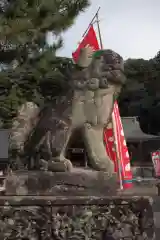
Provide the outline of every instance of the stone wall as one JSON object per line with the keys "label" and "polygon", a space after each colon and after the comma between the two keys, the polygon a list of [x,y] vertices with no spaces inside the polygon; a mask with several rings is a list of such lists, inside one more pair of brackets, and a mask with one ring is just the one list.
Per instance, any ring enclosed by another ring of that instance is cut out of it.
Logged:
{"label": "stone wall", "polygon": [[80,240],[136,240],[152,240],[154,235],[154,231],[153,214],[151,204],[148,198],[125,198],[109,197],[111,198],[89,197],[70,197],[66,198],[46,197],[41,196],[37,197],[17,197],[5,197],[4,199],[0,198],[0,227],[1,231],[0,235],[0,239],[29,240],[65,240],[69,239]]}
{"label": "stone wall", "polygon": [[159,227],[160,205],[160,201],[155,190],[152,185],[143,186],[141,182],[139,186],[134,186],[132,190],[128,191],[119,192],[115,178],[109,178],[104,173],[87,170],[88,171],[77,171],[70,173],[29,172],[23,172],[19,171],[6,177],[5,192],[0,197],[0,240],[71,240],[147,240],[160,239]]}

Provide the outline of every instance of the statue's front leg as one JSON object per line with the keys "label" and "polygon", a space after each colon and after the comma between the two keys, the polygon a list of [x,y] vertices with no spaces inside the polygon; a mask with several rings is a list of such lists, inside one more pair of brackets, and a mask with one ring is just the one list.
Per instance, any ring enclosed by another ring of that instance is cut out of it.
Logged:
{"label": "statue's front leg", "polygon": [[87,120],[85,125],[84,126],[84,134],[85,142],[87,149],[87,150],[92,167],[97,170],[101,170],[107,172],[111,175],[114,173],[114,165],[112,161],[109,157],[106,152],[106,149],[104,143],[103,135],[104,131],[104,127],[108,124],[111,118],[114,102],[113,96],[114,90],[112,86],[110,86],[106,89],[97,89],[96,91],[92,92],[92,99],[87,97],[89,92],[91,96],[91,94],[89,90],[86,97],[86,101],[84,107],[84,112]]}
{"label": "statue's front leg", "polygon": [[61,165],[65,166],[65,171],[71,171],[72,167],[72,162],[71,164],[70,160],[66,159],[66,154],[68,147],[68,145],[72,136],[74,133],[74,131],[80,127],[81,127],[85,120],[84,117],[84,113],[83,109],[84,103],[84,95],[82,91],[78,91],[78,90],[74,92],[74,95],[72,101],[72,111],[69,123],[68,123],[65,128],[65,123],[60,124],[58,125],[63,126],[62,130],[60,129],[54,133],[54,142],[53,140],[51,149],[53,149],[52,157],[55,153],[57,154],[53,156],[49,164],[52,168],[55,168],[56,164],[57,166]]}
{"label": "statue's front leg", "polygon": [[[55,134],[54,139],[50,140],[52,141],[50,148],[52,152],[52,159],[51,157],[48,163],[48,170],[55,171],[71,171],[72,169],[72,164],[70,160],[66,158],[66,154],[69,141],[73,131],[72,128],[72,126],[68,127],[70,128],[67,128],[61,132],[62,131],[59,131]],[[53,137],[52,135],[51,138]]]}
{"label": "statue's front leg", "polygon": [[114,173],[114,165],[113,163],[108,156],[106,152],[105,146],[103,140],[103,131],[104,131],[102,126],[93,126],[90,124],[85,124],[84,129],[84,133],[85,143],[90,162],[93,168],[98,171],[104,171],[111,175]]}

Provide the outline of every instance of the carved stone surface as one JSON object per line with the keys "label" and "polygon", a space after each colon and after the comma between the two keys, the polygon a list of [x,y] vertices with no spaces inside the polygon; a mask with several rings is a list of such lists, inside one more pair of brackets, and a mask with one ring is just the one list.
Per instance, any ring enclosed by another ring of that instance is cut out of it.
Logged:
{"label": "carved stone surface", "polygon": [[109,198],[84,197],[86,198],[54,198],[50,196],[46,198],[42,197],[13,197],[3,200],[0,197],[0,205],[2,206],[0,209],[0,239],[15,240],[64,240],[73,239],[82,240],[86,239],[91,240],[136,240],[154,240],[154,228],[152,207],[149,198],[125,199],[118,199],[115,197]]}
{"label": "carved stone surface", "polygon": [[155,183],[149,184],[140,183],[132,189],[124,191],[118,191],[118,184],[113,177],[108,177],[106,173],[97,171],[88,170],[76,169],[75,171],[62,173],[25,171],[17,171],[7,176],[5,186],[6,190],[0,198],[0,239],[15,240],[50,240],[59,240],[77,239],[81,240],[85,239],[92,240],[154,240],[154,233],[158,228],[155,229],[154,218],[158,221],[160,210],[159,199],[155,198],[157,193],[152,190]]}
{"label": "carved stone surface", "polygon": [[158,180],[152,180],[137,182],[133,183],[133,188],[119,191],[119,184],[116,175],[110,177],[104,172],[81,169],[76,168],[73,172],[58,173],[39,171],[17,171],[7,176],[5,180],[5,189],[6,187],[5,195],[30,195],[34,196],[38,195],[48,196],[52,195],[53,196],[112,196],[116,195],[121,196],[127,195],[132,196],[144,196],[148,195],[151,196],[155,196],[158,194],[158,190],[155,186],[158,184]]}
{"label": "carved stone surface", "polygon": [[3,207],[0,207],[0,228],[1,230],[0,235],[0,239],[5,239],[12,240],[10,239],[19,240],[41,240],[39,239],[46,240],[51,240],[52,238],[51,223],[51,208],[47,206],[11,206],[8,201],[5,201]]}
{"label": "carved stone surface", "polygon": [[56,173],[40,171],[35,172],[33,171],[18,171],[13,174],[7,176],[5,182],[6,190],[4,195],[22,195],[20,196],[30,195],[37,196],[35,195],[51,196],[49,195],[56,196],[101,196],[105,195],[108,196],[115,195],[119,185],[116,179],[116,175],[111,177],[107,175],[107,173],[97,171],[77,169],[75,171],[71,172],[60,173]]}
{"label": "carved stone surface", "polygon": [[38,115],[40,110],[39,109],[37,105],[32,102],[27,102],[23,104],[22,105],[18,110],[17,112],[17,116],[14,120],[12,126],[12,130],[10,134],[10,148],[13,149],[20,151],[23,151],[24,149],[24,144],[27,139],[33,128],[36,124]]}

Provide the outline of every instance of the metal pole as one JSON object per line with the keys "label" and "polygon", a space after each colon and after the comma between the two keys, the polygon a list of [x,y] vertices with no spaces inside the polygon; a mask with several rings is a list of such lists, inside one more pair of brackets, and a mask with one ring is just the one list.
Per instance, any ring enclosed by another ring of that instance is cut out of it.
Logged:
{"label": "metal pole", "polygon": [[99,22],[99,15],[98,14],[99,12],[96,13],[96,18],[97,22],[98,32],[100,42],[100,46],[102,50],[103,48],[102,39],[101,34]]}
{"label": "metal pole", "polygon": [[92,24],[94,20],[97,16],[98,13],[100,9],[100,7],[99,7],[96,13],[92,19],[89,25],[82,36],[82,38],[85,36],[88,31],[88,30]]}

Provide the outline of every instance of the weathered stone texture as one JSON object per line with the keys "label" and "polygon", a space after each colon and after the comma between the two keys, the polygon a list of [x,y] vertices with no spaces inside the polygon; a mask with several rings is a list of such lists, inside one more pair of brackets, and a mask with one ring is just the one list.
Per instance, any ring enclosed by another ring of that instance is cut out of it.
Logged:
{"label": "weathered stone texture", "polygon": [[16,207],[8,205],[8,202],[5,202],[5,206],[1,207],[0,210],[0,228],[1,232],[0,235],[0,239],[4,239],[11,240],[11,239],[18,240],[37,240],[41,239],[44,240],[48,240],[52,239],[51,228],[51,221],[50,217],[51,215],[50,208],[44,206],[38,207],[40,206],[24,206],[26,207],[20,206]]}
{"label": "weathered stone texture", "polygon": [[[80,240],[127,240],[149,240],[153,239],[154,231],[152,208],[148,199],[119,199],[112,197],[112,199],[102,198],[93,198],[89,197],[81,198],[64,198],[58,199],[51,197],[46,198],[44,197],[31,197],[17,198],[11,197],[4,201],[5,206],[0,208],[0,226],[1,232],[0,239],[29,240],[36,240],[40,239],[44,240],[65,240],[69,239]],[[0,200],[0,201],[2,205],[2,200]]]}
{"label": "weathered stone texture", "polygon": [[118,189],[119,185],[116,178],[116,175],[111,177],[108,176],[107,173],[96,171],[80,169],[75,168],[77,169],[72,172],[60,173],[56,173],[45,171],[47,172],[41,171],[29,171],[31,172],[25,171],[18,171],[13,174],[7,176],[5,183],[6,187],[5,195],[32,195],[37,196],[35,195],[56,196],[89,196],[87,195],[94,196],[107,195],[111,196],[116,194],[116,189]]}
{"label": "weathered stone texture", "polygon": [[70,239],[75,240],[154,240],[154,233],[158,234],[159,227],[158,222],[158,218],[160,211],[159,197],[156,197],[156,192],[151,191],[148,182],[148,187],[140,183],[131,190],[118,192],[118,185],[113,177],[111,178],[104,173],[87,170],[80,171],[62,173],[18,171],[11,174],[7,177],[5,187],[6,189],[3,196],[0,196],[0,240],[66,240]]}

